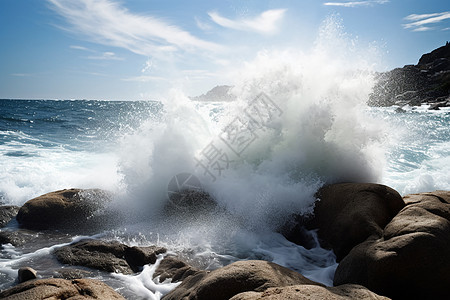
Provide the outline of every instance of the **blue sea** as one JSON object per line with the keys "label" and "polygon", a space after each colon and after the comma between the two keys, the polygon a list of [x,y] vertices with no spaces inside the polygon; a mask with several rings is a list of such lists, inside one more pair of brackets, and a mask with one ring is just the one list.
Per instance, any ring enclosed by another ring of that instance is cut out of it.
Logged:
{"label": "blue sea", "polygon": [[[371,108],[340,96],[303,102],[304,90],[294,93],[274,93],[266,89],[266,93],[239,92],[241,96],[234,102],[196,102],[178,94],[164,101],[0,100],[0,204],[22,205],[28,200],[45,193],[66,188],[99,188],[110,191],[115,195],[115,209],[127,215],[127,219],[113,228],[87,234],[91,237],[120,241],[132,245],[162,245],[201,268],[214,269],[240,259],[262,259],[272,261],[300,272],[309,278],[331,285],[336,263],[333,252],[319,247],[307,249],[289,242],[274,230],[293,212],[311,213],[315,201],[314,194],[322,184],[344,181],[383,183],[404,194],[450,188],[450,110],[429,111],[426,107],[404,107],[405,112],[397,113],[395,107]],[[52,258],[52,250],[81,237],[57,232],[34,232],[36,238],[22,247],[4,245],[0,252],[0,289],[12,286],[19,267],[32,265],[42,277],[52,276],[61,265]],[[195,176],[227,213],[210,219],[204,216],[186,220],[181,216],[175,221],[166,222],[162,213],[173,176],[187,173]],[[96,272],[93,277],[105,281],[129,299],[158,299],[176,285],[168,283],[156,285],[148,284],[153,268],[146,268],[140,275],[125,275]],[[12,222],[5,230],[16,230],[17,224]],[[208,165],[214,152],[217,159]],[[241,130],[255,124],[252,131]]]}

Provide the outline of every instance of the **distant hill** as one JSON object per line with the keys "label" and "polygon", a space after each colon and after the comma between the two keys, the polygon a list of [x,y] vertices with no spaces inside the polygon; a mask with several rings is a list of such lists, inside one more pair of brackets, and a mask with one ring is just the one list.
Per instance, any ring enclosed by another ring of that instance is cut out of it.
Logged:
{"label": "distant hill", "polygon": [[450,105],[450,45],[447,41],[446,45],[436,49],[429,53],[422,55],[417,65],[407,65],[402,68],[397,68],[388,72],[377,74],[377,82],[371,95],[369,101],[369,105],[376,106],[405,105],[420,105],[423,103],[435,104],[440,103],[444,106]]}
{"label": "distant hill", "polygon": [[201,96],[190,97],[191,100],[196,101],[207,101],[214,102],[233,101],[237,98],[232,94],[230,92],[232,86],[224,85],[220,85],[222,86],[217,86],[212,89],[205,94],[199,95]]}

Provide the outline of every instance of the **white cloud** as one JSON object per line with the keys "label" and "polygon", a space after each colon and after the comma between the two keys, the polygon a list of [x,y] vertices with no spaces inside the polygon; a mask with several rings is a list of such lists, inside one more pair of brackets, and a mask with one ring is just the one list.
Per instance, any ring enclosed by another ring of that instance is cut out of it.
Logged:
{"label": "white cloud", "polygon": [[422,26],[418,27],[412,30],[413,31],[418,32],[425,31],[429,31],[434,29],[435,28],[425,26]]}
{"label": "white cloud", "polygon": [[350,7],[367,6],[371,6],[375,4],[382,4],[387,3],[390,1],[388,0],[367,0],[363,1],[356,1],[336,2],[327,2],[323,3],[323,5],[328,6],[333,6]]}
{"label": "white cloud", "polygon": [[91,50],[85,47],[77,45],[71,45],[70,48],[72,49],[84,51],[91,51]]}
{"label": "white cloud", "polygon": [[433,28],[426,25],[439,23],[446,20],[450,19],[450,12],[439,12],[441,13],[423,14],[412,14],[405,17],[404,20],[412,22],[403,24],[404,29],[410,29],[413,31],[425,31],[435,29],[438,27]]}
{"label": "white cloud", "polygon": [[278,25],[279,21],[283,18],[286,9],[274,9],[265,11],[258,16],[254,18],[250,19],[244,19],[234,20],[223,17],[216,12],[209,12],[208,14],[213,21],[219,25],[223,27],[230,28],[236,30],[247,31],[251,31],[266,34],[272,34],[278,31]]}
{"label": "white cloud", "polygon": [[138,76],[126,78],[122,79],[122,81],[135,82],[143,82],[162,81],[168,81],[168,79],[163,77],[158,76],[140,75],[142,76]]}
{"label": "white cloud", "polygon": [[191,50],[198,49],[216,51],[222,47],[214,43],[197,38],[190,33],[174,25],[168,23],[156,17],[140,15],[132,13],[118,3],[112,0],[80,0],[76,1],[68,0],[46,0],[51,4],[50,7],[60,15],[64,17],[71,26],[69,30],[87,37],[94,42],[107,45],[124,48],[135,53],[148,56],[163,52],[182,50]]}
{"label": "white cloud", "polygon": [[199,18],[195,17],[195,19],[197,27],[204,31],[208,31],[212,29],[212,26],[209,24],[200,20]]}
{"label": "white cloud", "polygon": [[123,58],[116,56],[114,52],[104,52],[100,55],[95,55],[86,57],[89,59],[96,60],[123,60]]}

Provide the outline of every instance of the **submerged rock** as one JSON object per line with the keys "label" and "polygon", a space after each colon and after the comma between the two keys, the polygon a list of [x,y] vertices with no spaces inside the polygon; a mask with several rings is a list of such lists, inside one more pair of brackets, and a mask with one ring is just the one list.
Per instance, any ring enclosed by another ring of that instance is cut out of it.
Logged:
{"label": "submerged rock", "polygon": [[89,239],[80,241],[73,244],[56,249],[54,253],[58,261],[62,263],[77,266],[83,266],[103,271],[130,274],[138,270],[145,264],[156,262],[156,255],[162,253],[166,252],[166,248],[153,246],[151,247],[130,247],[116,241],[111,241],[93,240]]}
{"label": "submerged rock", "polygon": [[28,201],[20,208],[16,218],[20,225],[25,228],[34,229],[57,229],[66,228],[81,229],[92,225],[97,219],[106,205],[111,199],[111,195],[105,191],[97,189],[89,189],[85,190],[77,189],[66,189],[59,191],[48,193]]}
{"label": "submerged rock", "polygon": [[388,300],[389,298],[378,295],[364,287],[359,285],[351,285],[349,284],[336,287],[325,287],[314,285],[297,285],[282,287],[270,288],[263,292],[248,292],[240,293],[229,300],[288,300],[286,299],[299,300],[324,299],[331,300],[359,299],[378,300]]}
{"label": "submerged rock", "polygon": [[356,247],[342,260],[337,269],[334,280],[334,284],[354,283],[363,285],[378,293],[398,299],[450,299],[450,278],[449,274],[450,266],[450,192],[438,191],[431,193],[416,194],[405,196],[406,207],[399,212],[385,228],[381,238],[369,239]]}
{"label": "submerged rock", "polygon": [[99,281],[91,279],[81,279],[69,280],[53,278],[48,279],[30,280],[15,286],[0,293],[0,298],[6,300],[29,300],[60,299],[71,300],[94,299],[119,299],[124,300],[124,298],[107,285]]}
{"label": "submerged rock", "polygon": [[236,262],[224,267],[213,271],[209,273],[204,272],[200,272],[188,277],[176,288],[164,297],[164,300],[176,300],[183,299],[208,300],[212,299],[219,300],[227,300],[234,296],[243,292],[250,291],[262,292],[271,287],[279,287],[302,284],[322,286],[321,284],[311,281],[300,274],[284,267],[265,261],[242,261]]}

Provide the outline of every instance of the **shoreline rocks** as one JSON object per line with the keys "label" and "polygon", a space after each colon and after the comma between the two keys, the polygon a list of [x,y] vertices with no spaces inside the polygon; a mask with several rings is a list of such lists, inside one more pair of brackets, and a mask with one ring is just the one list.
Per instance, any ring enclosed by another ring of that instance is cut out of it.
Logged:
{"label": "shoreline rocks", "polygon": [[[377,74],[376,78],[377,82],[369,99],[368,104],[372,106],[386,106],[397,105],[401,106],[406,105],[419,106],[423,103],[432,104],[433,109],[437,109],[450,106],[450,44],[447,44],[428,53],[423,55],[419,60],[417,65],[407,65],[402,68],[397,68],[387,72]],[[434,103],[441,102],[440,106]]]}
{"label": "shoreline rocks", "polygon": [[284,232],[285,236],[292,241],[303,241],[308,239],[307,232],[305,229],[312,230],[318,229],[317,233],[322,247],[333,249],[338,261],[344,258],[350,251],[355,246],[372,236],[377,237],[381,237],[384,226],[388,224],[392,219],[405,205],[401,196],[394,190],[386,186],[378,184],[360,183],[340,183],[322,187],[316,194],[318,200],[315,205],[313,216],[305,219],[300,218],[298,224],[291,229]]}
{"label": "shoreline rocks", "polygon": [[30,280],[17,285],[7,290],[0,292],[0,298],[6,300],[28,300],[32,299],[36,300],[53,299],[81,300],[84,299],[116,299],[124,300],[124,298],[110,287],[100,281],[92,279],[80,279],[70,280],[54,278],[50,278],[48,279],[44,279]]}
{"label": "shoreline rocks", "polygon": [[[180,285],[165,296],[163,300],[182,299],[227,299],[242,300],[265,299],[389,299],[416,299],[421,298],[450,299],[448,270],[450,270],[450,192],[444,191],[407,195],[402,198],[396,191],[384,185],[364,183],[342,183],[325,186],[318,191],[314,216],[302,219],[290,232],[300,240],[308,238],[306,229],[317,230],[320,242],[334,250],[340,263],[334,277],[335,287],[326,287],[319,283],[314,282],[291,270],[267,261],[239,261],[213,271],[206,271],[193,267],[177,258],[169,255],[161,261],[153,276],[161,282],[170,278],[174,282],[182,281]],[[54,254],[58,261],[74,266],[82,266],[102,271],[129,274],[141,271],[144,265],[156,263],[157,255],[167,252],[165,248],[155,246],[145,247],[131,247],[116,241],[85,239],[54,250]],[[56,298],[63,294],[79,300],[92,294],[105,299],[124,299],[103,283],[86,279],[78,279],[91,271],[71,269],[58,275],[69,279],[34,279],[32,271],[21,269],[20,281],[26,281],[0,293],[1,299],[28,299],[30,294],[35,299]],[[23,216],[33,221],[41,212],[45,217],[55,212],[53,204],[57,203],[71,211],[73,202],[78,202],[77,190],[71,189],[47,194],[29,201],[20,218],[23,227]],[[1,236],[13,240],[15,231],[8,227],[0,230]],[[89,213],[95,212],[98,207],[79,205],[86,208]],[[65,224],[53,221],[49,223],[55,229]],[[40,208],[35,210],[35,199]],[[76,220],[71,216],[70,222]]]}
{"label": "shoreline rocks", "polygon": [[147,247],[130,247],[116,241],[107,241],[87,239],[56,249],[53,254],[59,262],[74,266],[82,266],[103,271],[116,273],[131,274],[140,270],[143,265],[156,263],[156,255],[167,252],[166,248],[153,246]]}
{"label": "shoreline rocks", "polygon": [[384,229],[382,237],[378,239],[369,239],[354,248],[341,262],[336,271],[334,279],[334,284],[354,283],[363,285],[378,293],[398,299],[450,299],[450,279],[449,275],[450,265],[450,192],[437,191],[432,193],[423,193],[404,196],[406,207],[400,211]]}
{"label": "shoreline rocks", "polygon": [[87,189],[85,190],[72,188],[48,193],[27,201],[20,209],[17,214],[16,219],[21,227],[31,229],[85,229],[99,221],[103,209],[105,209],[106,203],[110,201],[111,196],[108,192],[98,189]]}

